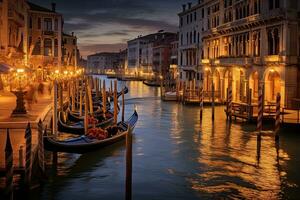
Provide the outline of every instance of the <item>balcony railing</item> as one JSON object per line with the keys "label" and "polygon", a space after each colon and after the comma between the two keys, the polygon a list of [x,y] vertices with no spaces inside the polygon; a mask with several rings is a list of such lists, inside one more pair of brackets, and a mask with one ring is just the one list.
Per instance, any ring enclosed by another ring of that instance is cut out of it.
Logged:
{"label": "balcony railing", "polygon": [[252,65],[253,63],[253,58],[247,57],[222,57],[224,58],[215,59],[213,62],[213,64],[218,65]]}
{"label": "balcony railing", "polygon": [[51,30],[44,30],[43,33],[44,35],[53,36],[54,36],[55,32]]}

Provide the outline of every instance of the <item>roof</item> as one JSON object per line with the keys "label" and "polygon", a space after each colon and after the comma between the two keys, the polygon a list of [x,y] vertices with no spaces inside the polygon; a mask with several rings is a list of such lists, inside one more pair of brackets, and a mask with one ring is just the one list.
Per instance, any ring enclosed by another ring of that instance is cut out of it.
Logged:
{"label": "roof", "polygon": [[63,32],[63,36],[76,38],[76,36],[75,35],[71,35]]}
{"label": "roof", "polygon": [[[172,36],[176,35],[176,33],[168,32],[161,32],[160,30],[160,32],[149,34],[144,36],[140,36],[134,39],[127,41],[130,42],[137,40],[145,40],[149,42],[152,42],[158,39],[160,39],[160,36],[164,35],[165,37]],[[157,37],[159,38],[156,38]]]}
{"label": "roof", "polygon": [[35,11],[43,12],[47,12],[56,13],[56,12],[50,9],[43,7],[40,6],[35,4],[28,1],[27,0],[27,4],[29,5],[30,10]]}
{"label": "roof", "polygon": [[88,55],[88,57],[99,56],[117,56],[121,53],[117,52],[100,52],[102,53],[91,54],[93,55]]}

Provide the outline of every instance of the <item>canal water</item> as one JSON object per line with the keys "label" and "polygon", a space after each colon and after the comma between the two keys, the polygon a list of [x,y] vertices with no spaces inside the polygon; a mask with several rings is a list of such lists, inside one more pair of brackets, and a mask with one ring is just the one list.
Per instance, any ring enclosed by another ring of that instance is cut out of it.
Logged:
{"label": "canal water", "polygon": [[[211,119],[211,111],[209,107],[204,109],[204,116],[202,126],[199,119],[199,106],[186,106],[173,102],[162,102],[159,97],[160,93],[159,88],[148,87],[141,82],[119,82],[119,86],[126,84],[129,88],[129,92],[126,96],[126,117],[130,116],[136,106],[139,116],[139,121],[134,131],[133,148],[133,199],[142,200],[169,200],[218,199],[222,198],[235,199],[245,198],[250,199],[265,199],[300,198],[300,175],[299,171],[300,161],[300,132],[282,129],[279,148],[276,148],[273,135],[269,133],[262,136],[260,157],[257,152],[257,139],[255,131],[255,125],[250,125],[234,122],[230,125],[225,121],[224,107],[216,107],[215,123]],[[35,194],[31,198],[52,199],[105,199],[109,200],[124,199],[125,191],[125,143],[120,143],[95,152],[82,155],[70,154],[59,154],[59,163],[55,172],[49,177],[49,181],[43,186],[41,192]],[[108,79],[106,85],[110,85]]]}

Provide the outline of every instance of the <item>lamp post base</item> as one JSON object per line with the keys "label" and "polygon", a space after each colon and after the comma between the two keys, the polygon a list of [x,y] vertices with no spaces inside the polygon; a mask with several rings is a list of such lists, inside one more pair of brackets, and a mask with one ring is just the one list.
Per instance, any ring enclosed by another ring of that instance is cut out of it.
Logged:
{"label": "lamp post base", "polygon": [[25,106],[24,97],[27,92],[25,91],[13,91],[12,94],[13,92],[16,96],[17,97],[16,102],[16,108],[13,110],[12,115],[13,117],[16,116],[14,117],[23,116],[27,114],[27,112]]}

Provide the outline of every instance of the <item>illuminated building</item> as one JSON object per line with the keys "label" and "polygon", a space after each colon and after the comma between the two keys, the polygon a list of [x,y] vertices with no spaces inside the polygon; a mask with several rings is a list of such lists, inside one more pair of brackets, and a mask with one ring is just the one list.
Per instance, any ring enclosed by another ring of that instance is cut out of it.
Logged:
{"label": "illuminated building", "polygon": [[300,51],[299,28],[299,14],[300,6],[298,0],[268,0],[264,1],[258,0],[245,0],[241,1],[233,0],[204,0],[193,6],[190,4],[183,6],[183,10],[179,15],[180,26],[179,61],[179,66],[182,80],[190,79],[203,80],[205,92],[211,91],[211,86],[214,81],[217,98],[226,100],[226,89],[231,81],[233,90],[233,100],[239,102],[245,102],[248,89],[252,89],[252,98],[254,102],[257,101],[259,84],[264,84],[265,94],[265,103],[271,103],[275,102],[277,92],[282,94],[282,106],[291,107],[295,105],[295,100],[300,96],[299,85],[299,55]]}
{"label": "illuminated building", "polygon": [[[171,42],[176,41],[176,33],[164,32],[165,31],[160,31],[156,33],[144,36],[140,36],[134,39],[127,42],[128,46],[128,69],[127,74],[133,75],[137,77],[147,78],[153,74],[157,75],[161,75],[162,70],[169,68],[170,63],[170,53],[169,53],[171,46]],[[167,53],[169,56],[166,56]]]}

